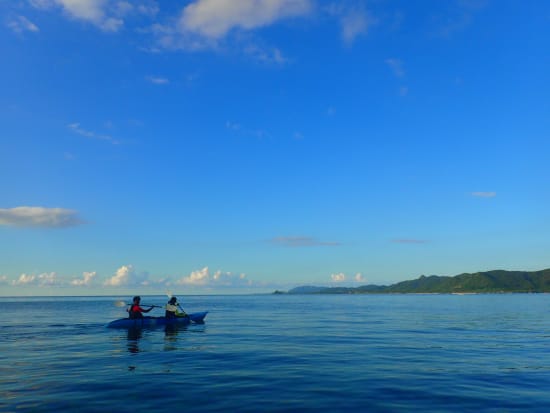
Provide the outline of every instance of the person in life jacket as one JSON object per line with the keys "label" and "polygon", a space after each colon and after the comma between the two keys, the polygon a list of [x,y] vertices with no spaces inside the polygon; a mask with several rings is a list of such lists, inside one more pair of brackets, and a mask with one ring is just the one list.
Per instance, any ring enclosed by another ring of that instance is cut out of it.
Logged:
{"label": "person in life jacket", "polygon": [[165,307],[165,317],[168,318],[175,318],[178,309],[177,304],[177,299],[174,295],[168,302]]}
{"label": "person in life jacket", "polygon": [[132,304],[128,310],[130,319],[143,318],[143,314],[141,313],[146,313],[152,310],[154,307],[152,306],[148,309],[144,309],[140,306],[140,302],[141,298],[139,296],[135,296],[133,299],[133,303]]}
{"label": "person in life jacket", "polygon": [[165,307],[165,316],[166,318],[170,318],[186,316],[187,315],[182,309],[182,312],[178,311],[179,305],[177,302],[177,298],[173,295],[168,302]]}

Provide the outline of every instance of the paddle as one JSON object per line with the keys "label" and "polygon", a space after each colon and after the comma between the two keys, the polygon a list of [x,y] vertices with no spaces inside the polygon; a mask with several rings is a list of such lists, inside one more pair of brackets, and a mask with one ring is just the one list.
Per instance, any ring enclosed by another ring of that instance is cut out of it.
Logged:
{"label": "paddle", "polygon": [[180,314],[177,316],[189,317],[189,316],[183,309],[180,305],[179,302],[177,305],[180,310],[181,310],[182,314]]}
{"label": "paddle", "polygon": [[[118,307],[123,307],[132,305],[131,303],[127,303],[124,301],[117,301],[113,304]],[[139,305],[141,305],[153,308],[164,308],[161,306],[153,305],[141,304]]]}

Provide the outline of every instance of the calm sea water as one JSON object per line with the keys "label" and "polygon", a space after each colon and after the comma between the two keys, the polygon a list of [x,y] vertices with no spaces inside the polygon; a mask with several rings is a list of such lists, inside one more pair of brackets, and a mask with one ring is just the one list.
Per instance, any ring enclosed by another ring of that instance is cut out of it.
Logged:
{"label": "calm sea water", "polygon": [[[0,309],[3,319],[0,329],[0,412],[7,412],[249,412],[385,412],[463,412],[550,411],[550,295],[505,294],[501,295],[464,295],[260,296],[201,296],[179,297],[187,312],[210,311],[205,323],[167,331],[163,328],[138,331],[105,328],[106,322],[124,316],[124,310],[114,306],[114,301],[130,297],[0,298]],[[167,297],[144,297],[142,302],[163,305]]]}

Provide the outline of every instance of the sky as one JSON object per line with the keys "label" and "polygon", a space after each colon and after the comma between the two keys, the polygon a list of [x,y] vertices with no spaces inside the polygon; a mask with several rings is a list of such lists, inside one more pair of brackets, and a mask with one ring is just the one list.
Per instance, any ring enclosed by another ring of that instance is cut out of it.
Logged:
{"label": "sky", "polygon": [[286,290],[299,285],[354,286],[370,284],[386,285],[427,275],[453,276],[461,273],[494,270],[540,270],[550,267],[550,2],[543,0],[185,0],[0,0],[0,295],[235,294]]}

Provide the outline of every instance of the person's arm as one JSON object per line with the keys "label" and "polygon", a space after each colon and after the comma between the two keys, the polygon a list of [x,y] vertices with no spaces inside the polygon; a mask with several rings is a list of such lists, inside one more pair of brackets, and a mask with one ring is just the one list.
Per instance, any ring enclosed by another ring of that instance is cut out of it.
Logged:
{"label": "person's arm", "polygon": [[146,310],[142,308],[140,308],[142,312],[145,312],[146,313],[151,311],[154,307],[150,307],[150,308]]}

